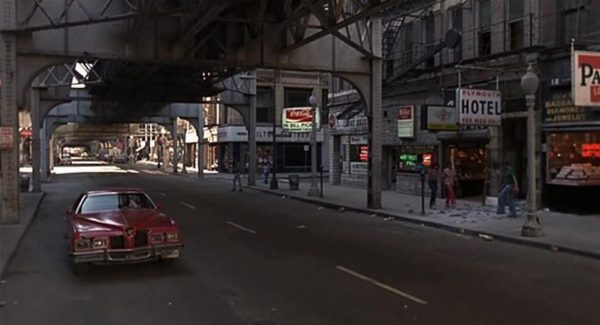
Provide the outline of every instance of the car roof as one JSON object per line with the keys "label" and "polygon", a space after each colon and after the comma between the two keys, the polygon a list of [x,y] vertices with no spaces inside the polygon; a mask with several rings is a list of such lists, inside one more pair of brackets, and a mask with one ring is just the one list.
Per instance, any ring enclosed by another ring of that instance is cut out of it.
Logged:
{"label": "car roof", "polygon": [[86,194],[89,195],[113,194],[120,193],[145,193],[142,189],[136,188],[114,188],[110,189],[96,190],[87,191]]}

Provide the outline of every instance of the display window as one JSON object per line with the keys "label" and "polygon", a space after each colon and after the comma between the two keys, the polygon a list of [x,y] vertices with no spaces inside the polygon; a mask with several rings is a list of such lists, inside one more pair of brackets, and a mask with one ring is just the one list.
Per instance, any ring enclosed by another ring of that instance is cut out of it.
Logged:
{"label": "display window", "polygon": [[457,179],[460,180],[485,180],[486,158],[486,153],[484,145],[481,146],[466,147],[458,146],[452,146],[449,148],[450,154],[450,161],[455,170]]}
{"label": "display window", "polygon": [[417,171],[420,165],[426,167],[430,166],[437,161],[437,148],[434,146],[401,146],[398,159],[398,170],[403,171]]}
{"label": "display window", "polygon": [[592,185],[600,185],[600,131],[593,131],[589,132],[561,132],[549,133],[547,137],[548,152],[547,157],[547,182],[550,184],[579,186]]}

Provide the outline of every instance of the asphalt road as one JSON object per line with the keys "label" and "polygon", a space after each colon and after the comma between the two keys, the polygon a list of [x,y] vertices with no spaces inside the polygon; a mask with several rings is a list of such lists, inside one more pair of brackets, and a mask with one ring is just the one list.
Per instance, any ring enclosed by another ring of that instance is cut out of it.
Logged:
{"label": "asphalt road", "polygon": [[[51,324],[358,324],[600,324],[600,261],[500,242],[488,242],[480,239],[363,215],[327,209],[250,190],[230,192],[231,184],[217,180],[203,180],[111,166],[62,166],[51,183],[43,185],[47,194],[38,214],[11,263],[0,287],[0,298],[5,304],[0,310],[0,325]],[[94,267],[89,274],[78,278],[70,272],[64,238],[64,211],[83,190],[120,186],[144,188],[181,225],[186,246],[180,259],[167,267],[156,263]]]}

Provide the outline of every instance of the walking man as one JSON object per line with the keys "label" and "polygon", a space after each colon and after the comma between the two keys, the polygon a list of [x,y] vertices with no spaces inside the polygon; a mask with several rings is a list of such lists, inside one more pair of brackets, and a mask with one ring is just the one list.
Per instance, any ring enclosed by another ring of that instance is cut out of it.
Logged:
{"label": "walking man", "polygon": [[514,196],[515,193],[518,193],[519,189],[518,184],[516,177],[512,168],[509,164],[505,164],[505,171],[506,175],[505,180],[498,195],[498,201],[497,214],[505,214],[505,206],[508,205],[509,207],[509,216],[507,217],[515,218],[517,217],[516,212]]}
{"label": "walking man", "polygon": [[[233,187],[232,191],[236,191],[237,190],[241,192],[243,191],[242,187],[241,178],[241,172],[242,168],[241,163],[239,159],[238,159],[234,162],[233,167],[233,171],[234,175],[233,182]],[[239,185],[239,190],[238,188]]]}
{"label": "walking man", "polygon": [[436,207],[436,198],[438,187],[439,171],[436,163],[433,163],[430,167],[427,173],[427,182],[429,187],[431,191],[430,201],[429,208],[431,209],[435,209]]}

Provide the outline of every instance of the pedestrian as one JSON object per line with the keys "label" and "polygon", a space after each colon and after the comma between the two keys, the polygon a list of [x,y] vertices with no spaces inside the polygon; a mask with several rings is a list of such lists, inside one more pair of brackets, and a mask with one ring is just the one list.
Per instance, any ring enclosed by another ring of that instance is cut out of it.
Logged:
{"label": "pedestrian", "polygon": [[[234,178],[233,179],[233,187],[232,191],[236,191],[237,190],[241,192],[242,192],[241,173],[242,167],[241,163],[239,159],[234,162],[233,167]],[[238,190],[238,186],[239,184],[239,188]]]}
{"label": "pedestrian", "polygon": [[454,187],[456,182],[455,177],[455,172],[453,169],[451,164],[448,164],[446,168],[443,171],[443,183],[446,190],[446,208],[455,208],[456,204],[456,196]]}
{"label": "pedestrian", "polygon": [[268,161],[266,161],[263,166],[263,172],[264,180],[264,184],[268,184],[268,180],[270,171],[270,162]]}
{"label": "pedestrian", "polygon": [[435,209],[436,207],[436,199],[438,187],[439,173],[438,168],[436,163],[432,163],[427,173],[427,182],[429,187],[431,191],[430,201],[429,205],[430,209]]}
{"label": "pedestrian", "polygon": [[515,204],[514,195],[519,192],[519,188],[518,184],[513,168],[509,164],[505,164],[505,178],[502,186],[500,191],[498,195],[498,201],[497,214],[505,214],[505,206],[508,205],[509,207],[509,213],[508,217],[515,218],[517,217]]}

